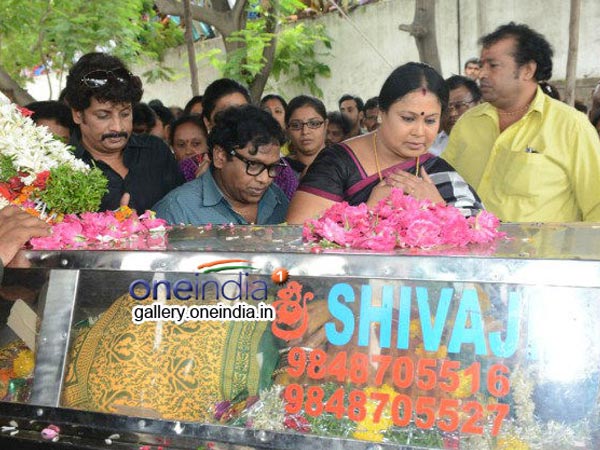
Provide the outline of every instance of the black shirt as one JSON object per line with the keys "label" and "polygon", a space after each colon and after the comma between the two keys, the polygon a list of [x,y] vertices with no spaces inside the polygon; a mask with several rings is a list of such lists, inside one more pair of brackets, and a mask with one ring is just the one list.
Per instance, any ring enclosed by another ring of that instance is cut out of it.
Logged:
{"label": "black shirt", "polygon": [[286,161],[294,171],[298,179],[301,175],[304,170],[305,170],[306,166],[305,164],[296,159],[291,158],[286,156],[284,159],[286,160]]}
{"label": "black shirt", "polygon": [[123,162],[129,173],[123,178],[106,163],[93,159],[91,155],[83,146],[80,140],[75,137],[72,142],[76,141],[75,156],[91,166],[96,165],[108,179],[108,191],[101,200],[100,211],[119,209],[121,199],[124,193],[129,193],[131,198],[128,206],[141,213],[150,208],[169,192],[173,189],[184,183],[184,179],[178,167],[176,160],[165,142],[157,137],[149,135],[132,135],[123,151]]}

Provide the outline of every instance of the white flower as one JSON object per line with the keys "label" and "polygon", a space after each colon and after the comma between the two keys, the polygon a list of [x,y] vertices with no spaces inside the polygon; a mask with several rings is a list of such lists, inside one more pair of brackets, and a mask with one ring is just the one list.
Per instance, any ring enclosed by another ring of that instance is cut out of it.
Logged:
{"label": "white flower", "polygon": [[76,158],[66,145],[53,137],[46,127],[39,127],[28,117],[23,116],[14,104],[0,102],[0,155],[13,157],[13,166],[18,171],[27,172],[33,176],[38,173],[65,164],[77,171],[89,172],[90,168],[82,161]]}

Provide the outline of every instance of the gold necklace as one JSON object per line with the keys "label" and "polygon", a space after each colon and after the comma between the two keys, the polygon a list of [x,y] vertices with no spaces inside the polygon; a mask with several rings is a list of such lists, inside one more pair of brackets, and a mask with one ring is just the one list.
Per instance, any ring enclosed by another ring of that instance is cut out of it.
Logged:
{"label": "gold necklace", "polygon": [[377,132],[373,132],[373,144],[375,159],[378,176],[380,181],[383,181],[383,179],[379,161],[378,157],[377,146],[377,142],[376,135],[377,137]]}
{"label": "gold necklace", "polygon": [[[378,176],[380,181],[383,181],[382,171],[381,170],[378,156],[377,147],[377,141],[376,137],[378,132],[374,132],[373,135],[373,146],[375,158],[376,167]],[[416,157],[416,169],[415,174],[418,178],[419,175],[420,161],[420,155]]]}
{"label": "gold necklace", "polygon": [[508,112],[502,112],[497,109],[497,112],[499,116],[512,116],[520,113],[527,110],[529,107],[531,103],[531,102],[519,109],[514,111]]}

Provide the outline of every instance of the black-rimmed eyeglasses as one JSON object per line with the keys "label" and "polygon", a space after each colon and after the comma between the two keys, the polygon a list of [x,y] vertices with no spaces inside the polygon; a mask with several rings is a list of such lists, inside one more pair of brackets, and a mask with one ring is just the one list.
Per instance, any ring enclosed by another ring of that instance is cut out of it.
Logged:
{"label": "black-rimmed eyeglasses", "polygon": [[258,161],[249,160],[234,150],[230,150],[230,154],[246,164],[246,174],[253,176],[259,176],[266,168],[267,173],[270,178],[276,178],[281,172],[284,169],[285,165],[281,160],[273,164],[267,165]]}
{"label": "black-rimmed eyeglasses", "polygon": [[292,130],[297,131],[301,130],[306,126],[311,129],[317,129],[321,127],[324,123],[324,120],[312,119],[305,122],[299,121],[290,121],[288,125],[288,129]]}
{"label": "black-rimmed eyeglasses", "polygon": [[475,100],[471,100],[469,101],[465,101],[453,102],[448,104],[448,111],[450,112],[454,110],[459,111],[464,110],[462,109],[467,109],[470,104],[475,103]]}
{"label": "black-rimmed eyeglasses", "polygon": [[99,88],[105,86],[109,81],[113,80],[117,82],[117,83],[126,84],[132,79],[132,74],[124,68],[117,68],[108,70],[100,69],[94,70],[83,76],[81,80],[81,83],[90,88]]}

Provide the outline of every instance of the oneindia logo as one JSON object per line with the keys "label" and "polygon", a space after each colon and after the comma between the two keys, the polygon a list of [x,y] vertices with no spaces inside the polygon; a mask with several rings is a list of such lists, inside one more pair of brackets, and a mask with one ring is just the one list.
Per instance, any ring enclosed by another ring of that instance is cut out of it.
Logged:
{"label": "oneindia logo", "polygon": [[[241,300],[266,301],[268,297],[268,286],[266,281],[258,279],[251,280],[249,276],[254,269],[248,259],[223,259],[198,265],[198,272],[194,273],[193,277],[174,280],[163,279],[150,281],[142,279],[135,279],[129,286],[129,295],[136,300],[169,300],[173,299],[185,301],[190,300],[207,300],[212,301],[226,300],[230,301]],[[221,278],[207,278],[202,275],[218,272],[232,272],[231,276],[226,279]]]}
{"label": "oneindia logo", "polygon": [[[277,314],[273,306],[266,303],[268,296],[268,287],[265,281],[258,279],[250,279],[250,272],[254,270],[249,260],[241,259],[223,259],[198,265],[198,272],[194,273],[193,277],[174,280],[156,279],[149,281],[142,279],[134,280],[129,287],[129,295],[134,299],[140,301],[150,300],[153,302],[137,305],[132,308],[132,321],[137,324],[149,321],[171,321],[178,324],[189,321],[220,320],[246,320],[273,321]],[[232,275],[226,276],[210,277],[206,274],[224,272]],[[189,305],[178,303],[169,303],[168,300],[191,301]],[[206,301],[208,304],[197,304],[197,301]]]}

